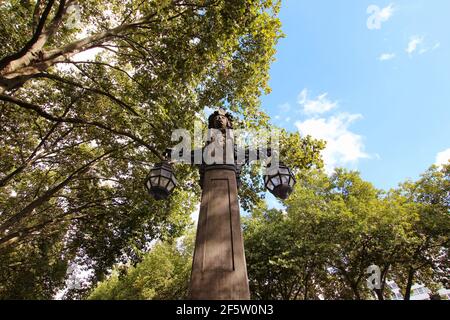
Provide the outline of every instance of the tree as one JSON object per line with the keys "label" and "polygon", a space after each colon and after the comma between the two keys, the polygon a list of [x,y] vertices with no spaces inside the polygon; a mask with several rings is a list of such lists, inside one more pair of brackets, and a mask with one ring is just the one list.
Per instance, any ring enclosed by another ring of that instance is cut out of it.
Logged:
{"label": "tree", "polygon": [[[299,226],[298,231],[298,237],[313,251],[306,256],[315,256],[313,267],[309,272],[313,275],[318,275],[314,281],[316,296],[320,294],[327,298],[350,299],[360,299],[368,297],[369,293],[365,287],[366,270],[369,265],[375,262],[374,257],[384,246],[389,237],[382,233],[383,228],[388,235],[393,235],[387,227],[391,221],[386,221],[384,216],[389,216],[388,212],[383,210],[381,193],[369,183],[362,180],[357,172],[349,172],[342,169],[338,169],[330,178],[319,172],[309,174],[302,177],[300,184],[293,196],[288,201],[288,214],[292,220],[292,224]],[[383,239],[379,238],[384,235]]]}
{"label": "tree", "polygon": [[[297,173],[298,183],[293,194],[285,203],[287,211],[269,209],[260,201],[249,217],[243,217],[244,236],[247,264],[252,298],[265,300],[280,299],[390,299],[390,292],[385,289],[387,280],[396,280],[404,289],[418,281],[423,283],[433,290],[446,283],[448,275],[448,166],[441,169],[432,166],[417,182],[402,184],[400,188],[386,193],[374,188],[372,184],[361,179],[358,173],[341,169],[329,176],[316,169]],[[128,271],[122,279],[118,270],[112,278],[98,287],[91,296],[97,298],[180,298],[180,295],[173,295],[172,279],[183,279],[187,284],[188,276],[184,268],[178,269],[173,267],[173,261],[177,261],[180,252],[169,246],[160,251],[156,245],[153,252],[145,258],[150,260]],[[374,263],[381,269],[381,288],[371,291],[366,284],[366,268]],[[145,274],[146,285],[138,285],[139,274]],[[184,262],[190,266],[191,257]],[[409,272],[412,268],[414,272],[412,279]],[[147,296],[142,296],[142,291],[149,292]]]}
{"label": "tree", "polygon": [[402,184],[395,194],[404,201],[413,204],[418,215],[412,221],[412,229],[399,271],[396,275],[403,288],[405,300],[409,300],[411,295],[411,287],[416,282],[428,283],[437,287],[448,284],[448,274],[450,263],[448,254],[449,246],[450,222],[450,163],[440,168],[433,166],[423,174],[419,180],[415,182],[408,181]]}
{"label": "tree", "polygon": [[[293,224],[292,217],[287,217],[283,212],[276,210],[269,210],[258,217],[254,215],[251,220],[247,220],[245,226],[245,245],[252,298],[265,300],[280,299],[284,300],[311,299],[318,299],[318,293],[316,289],[317,282],[323,279],[324,275],[318,249],[321,243],[313,243],[305,234],[307,227],[302,222],[302,226]],[[303,235],[299,234],[301,228]]]}
{"label": "tree", "polygon": [[[11,0],[0,2],[0,76],[0,247],[0,254],[3,262],[1,273],[11,278],[18,277],[21,271],[10,266],[20,262],[24,265],[40,262],[45,266],[51,261],[58,260],[67,266],[76,263],[93,269],[92,283],[102,280],[115,262],[139,262],[139,254],[152,240],[178,237],[189,223],[187,213],[192,211],[200,192],[194,181],[198,179],[197,172],[188,166],[177,166],[176,172],[180,185],[170,202],[158,203],[148,196],[142,186],[150,168],[162,159],[173,129],[191,128],[205,107],[226,106],[240,118],[244,126],[267,126],[267,117],[259,108],[259,96],[268,91],[268,69],[275,53],[275,46],[281,34],[277,15],[280,3],[267,0],[211,0],[99,1],[47,0],[27,1]],[[302,161],[308,165],[318,157],[317,141],[299,138],[303,151]],[[241,194],[250,207],[260,198],[250,182],[253,178],[245,179]],[[55,238],[61,243],[61,250],[51,250],[52,257],[37,255],[41,241],[57,246]],[[81,27],[74,27],[67,22],[75,5],[78,9]],[[55,273],[54,286],[47,292],[56,292],[64,279],[63,273]]]}
{"label": "tree", "polygon": [[142,261],[133,267],[116,267],[111,276],[106,280],[98,284],[89,296],[89,299],[98,300],[147,300],[151,299],[164,300],[170,300],[185,299],[187,295],[189,280],[191,269],[195,234],[192,228],[181,241],[164,242],[160,242],[155,245],[150,252],[145,255]]}
{"label": "tree", "polygon": [[10,247],[7,252],[2,253],[2,257],[0,260],[0,299],[52,299],[56,292],[55,288],[63,286],[67,268],[67,261],[64,259],[59,259],[63,245],[60,235],[55,235],[51,237],[37,241],[32,245],[23,244],[18,251]]}
{"label": "tree", "polygon": [[[387,194],[374,188],[372,184],[361,179],[358,173],[336,168],[334,175],[328,176],[316,169],[300,173],[297,177],[297,185],[293,193],[286,202],[287,210],[283,212],[262,208],[253,212],[252,217],[245,221],[245,241],[250,283],[254,297],[266,299],[316,299],[320,297],[328,299],[370,299],[375,297],[381,299],[389,298],[389,294],[385,289],[387,279],[397,279],[398,274],[404,275],[403,269],[408,265],[413,242],[417,235],[418,222],[421,216],[420,211],[416,204],[404,197],[398,197],[393,191]],[[372,292],[366,285],[366,270],[373,263],[381,268],[381,289],[377,289]],[[439,269],[444,270],[443,264],[445,243],[441,241],[436,243],[438,250],[428,251],[429,259],[439,261]],[[426,234],[431,235],[437,232],[443,237],[446,223],[441,220],[439,228],[428,229]],[[445,188],[441,186],[432,191],[434,197],[443,198],[438,196]],[[439,205],[432,210],[446,207]]]}

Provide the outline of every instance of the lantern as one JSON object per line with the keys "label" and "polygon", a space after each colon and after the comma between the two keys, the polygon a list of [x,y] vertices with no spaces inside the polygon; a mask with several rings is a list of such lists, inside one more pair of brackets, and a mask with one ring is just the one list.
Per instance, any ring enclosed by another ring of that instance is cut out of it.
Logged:
{"label": "lantern", "polygon": [[156,165],[151,170],[149,176],[146,181],[145,185],[149,192],[156,200],[160,200],[167,199],[176,186],[177,185],[177,181],[173,172],[172,167],[168,162],[164,162]]}
{"label": "lantern", "polygon": [[284,200],[288,198],[291,193],[296,182],[294,176],[289,168],[282,163],[279,163],[279,166],[273,168],[267,167],[267,173],[264,178],[265,187],[275,196]]}

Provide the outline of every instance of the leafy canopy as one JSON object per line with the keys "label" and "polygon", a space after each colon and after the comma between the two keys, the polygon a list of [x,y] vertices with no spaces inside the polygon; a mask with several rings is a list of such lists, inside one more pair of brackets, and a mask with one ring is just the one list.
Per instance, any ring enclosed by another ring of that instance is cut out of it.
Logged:
{"label": "leafy canopy", "polygon": [[[157,203],[145,193],[143,182],[150,168],[162,159],[172,131],[178,128],[193,128],[194,121],[206,107],[225,106],[243,119],[243,126],[268,126],[268,118],[259,108],[259,95],[269,92],[268,70],[273,58],[277,41],[282,35],[278,18],[279,2],[268,0],[166,0],[140,1],[9,0],[0,2],[0,156],[0,276],[0,297],[22,297],[51,298],[64,283],[65,271],[70,265],[77,264],[93,270],[92,283],[102,280],[115,263],[138,262],[152,240],[178,237],[190,223],[189,217],[199,197],[198,174],[192,167],[179,166],[175,169],[180,185],[170,201]],[[303,155],[302,166],[309,166],[318,161],[317,141],[296,138]],[[240,194],[249,207],[261,198],[249,182]],[[79,24],[68,23],[74,4],[79,8]],[[86,293],[86,287],[77,291],[82,295]]]}

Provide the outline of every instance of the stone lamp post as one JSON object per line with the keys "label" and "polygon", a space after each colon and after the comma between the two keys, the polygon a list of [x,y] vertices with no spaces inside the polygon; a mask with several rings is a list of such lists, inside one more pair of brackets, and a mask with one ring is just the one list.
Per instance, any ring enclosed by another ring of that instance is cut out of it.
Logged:
{"label": "stone lamp post", "polygon": [[[239,211],[238,194],[239,177],[241,165],[237,164],[235,151],[233,147],[233,163],[226,162],[227,156],[226,151],[223,152],[224,161],[220,163],[207,164],[203,162],[200,166],[200,183],[202,187],[202,195],[189,292],[189,299],[196,300],[249,300],[250,296]],[[151,171],[146,183],[147,190],[157,199],[166,199],[176,186],[176,180],[168,161],[157,165]],[[281,163],[277,168],[273,168],[264,178],[266,188],[277,197],[286,199],[292,191],[295,181],[292,171]],[[225,134],[227,129],[232,129],[232,116],[220,108],[209,117],[209,129],[218,129],[223,134],[221,142],[215,142],[223,145],[227,138]],[[247,151],[245,162],[249,162]],[[207,145],[214,141],[216,136]],[[223,150],[227,150],[224,146]]]}

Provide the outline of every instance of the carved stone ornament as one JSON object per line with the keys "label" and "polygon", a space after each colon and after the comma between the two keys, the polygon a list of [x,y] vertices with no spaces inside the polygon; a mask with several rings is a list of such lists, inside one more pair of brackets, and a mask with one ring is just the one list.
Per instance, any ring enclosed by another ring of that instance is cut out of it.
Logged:
{"label": "carved stone ornament", "polygon": [[220,108],[220,109],[216,111],[212,114],[210,116],[208,119],[208,128],[211,129],[218,129],[223,131],[227,129],[232,129],[233,127],[233,116],[229,113],[224,110],[224,109]]}

